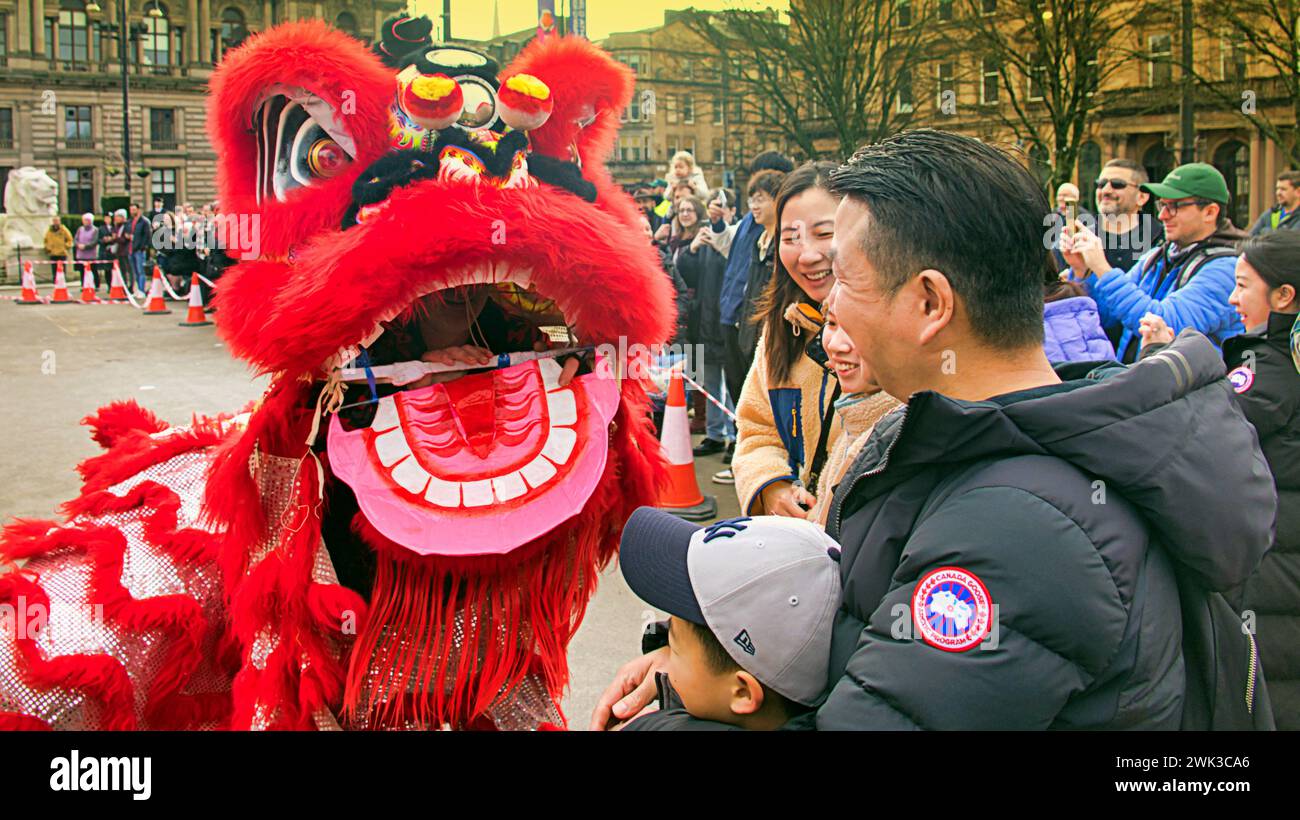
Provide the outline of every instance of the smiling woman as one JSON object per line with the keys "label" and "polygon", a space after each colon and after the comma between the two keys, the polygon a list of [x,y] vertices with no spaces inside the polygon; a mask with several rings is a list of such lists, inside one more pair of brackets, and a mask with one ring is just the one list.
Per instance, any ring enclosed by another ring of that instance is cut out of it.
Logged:
{"label": "smiling woman", "polygon": [[757,302],[754,320],[763,335],[736,408],[738,436],[733,466],[739,500],[746,514],[773,514],[807,518],[818,500],[805,487],[815,488],[827,453],[840,434],[841,426],[832,406],[841,389],[832,374],[805,353],[812,346],[820,354],[818,334],[822,326],[820,307],[834,283],[829,253],[838,198],[827,191],[833,162],[807,163],[786,177],[776,197],[776,250],[773,274]]}

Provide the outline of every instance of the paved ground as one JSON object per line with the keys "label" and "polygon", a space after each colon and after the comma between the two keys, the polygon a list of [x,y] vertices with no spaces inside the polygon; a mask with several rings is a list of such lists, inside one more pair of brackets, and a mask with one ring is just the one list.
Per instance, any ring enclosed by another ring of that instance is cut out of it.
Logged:
{"label": "paved ground", "polygon": [[[232,359],[211,328],[181,328],[176,323],[184,318],[184,304],[174,304],[171,316],[145,316],[129,306],[100,305],[22,306],[0,300],[0,429],[4,429],[4,480],[0,482],[0,517],[56,517],[57,504],[76,495],[79,485],[74,465],[100,451],[77,421],[109,401],[133,398],[170,423],[185,423],[193,413],[209,414],[237,409],[264,391],[266,378],[254,379],[244,363]],[[640,627],[652,615],[625,585],[616,567],[611,567],[600,586],[569,652],[573,685],[563,707],[573,726],[584,728],[596,699],[619,666],[638,651]],[[710,476],[722,467],[719,455],[697,460],[697,475],[703,492],[717,496],[720,518],[739,514],[733,487],[710,484]]]}

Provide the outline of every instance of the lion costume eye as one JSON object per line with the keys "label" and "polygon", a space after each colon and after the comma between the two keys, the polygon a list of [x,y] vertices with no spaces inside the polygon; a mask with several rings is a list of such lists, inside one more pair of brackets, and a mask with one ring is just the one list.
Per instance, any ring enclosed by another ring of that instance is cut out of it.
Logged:
{"label": "lion costume eye", "polygon": [[353,160],[354,147],[350,137],[336,121],[333,110],[323,99],[301,89],[278,88],[281,93],[271,93],[255,111],[253,121],[258,147],[258,169],[257,192],[259,203],[269,196],[283,202],[289,192],[336,176],[347,168]]}

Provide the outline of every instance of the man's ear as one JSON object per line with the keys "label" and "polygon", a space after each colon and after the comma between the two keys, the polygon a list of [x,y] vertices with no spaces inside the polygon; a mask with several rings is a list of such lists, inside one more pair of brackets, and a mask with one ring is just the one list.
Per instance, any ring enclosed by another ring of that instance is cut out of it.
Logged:
{"label": "man's ear", "polygon": [[929,269],[923,271],[905,286],[915,291],[910,295],[914,300],[914,309],[919,320],[919,344],[926,345],[949,326],[955,314],[955,293],[947,276],[940,271]]}
{"label": "man's ear", "polygon": [[1150,199],[1150,195],[1147,193],[1139,189],[1137,197],[1137,203],[1139,208],[1143,208]]}
{"label": "man's ear", "polygon": [[762,686],[753,675],[743,670],[737,670],[734,674],[731,684],[730,708],[733,714],[740,715],[752,715],[760,711],[764,702],[765,692]]}

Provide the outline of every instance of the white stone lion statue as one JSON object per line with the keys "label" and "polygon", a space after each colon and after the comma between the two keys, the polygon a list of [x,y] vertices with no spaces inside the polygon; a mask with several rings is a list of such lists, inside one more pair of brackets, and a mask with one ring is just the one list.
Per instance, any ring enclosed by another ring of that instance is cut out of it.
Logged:
{"label": "white stone lion statue", "polygon": [[10,170],[4,192],[5,215],[0,218],[0,230],[6,249],[39,247],[43,242],[43,236],[52,216],[58,213],[58,184],[43,169],[27,166]]}

